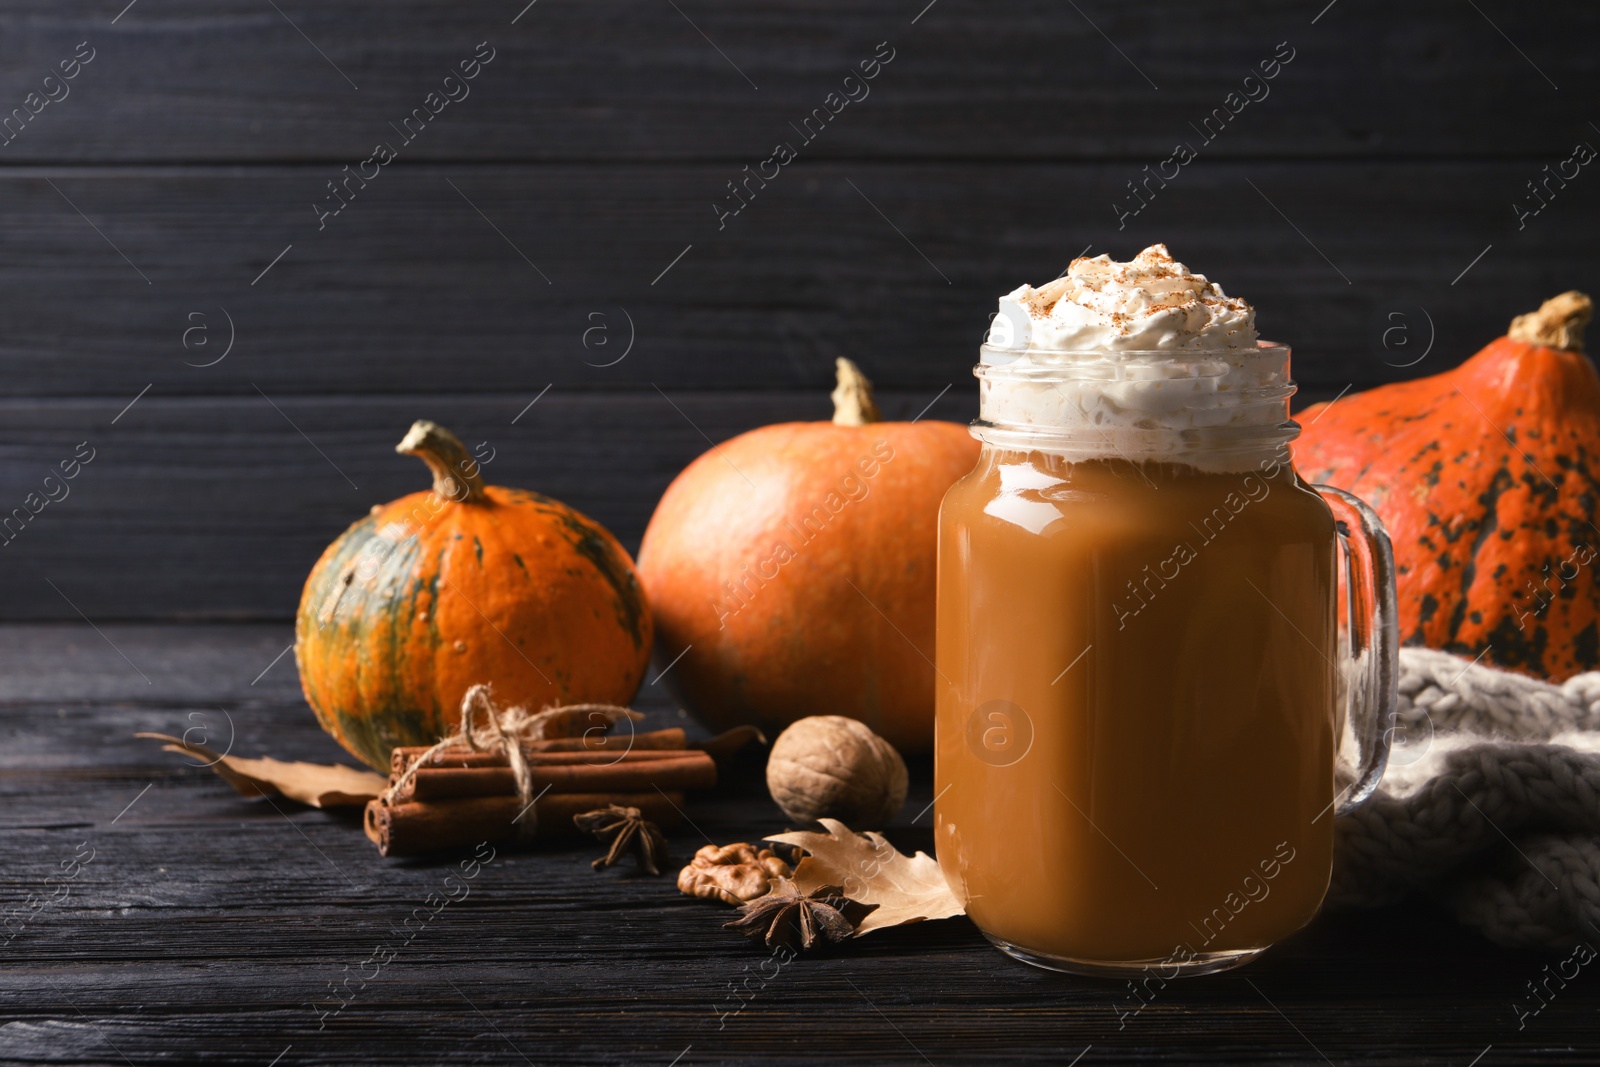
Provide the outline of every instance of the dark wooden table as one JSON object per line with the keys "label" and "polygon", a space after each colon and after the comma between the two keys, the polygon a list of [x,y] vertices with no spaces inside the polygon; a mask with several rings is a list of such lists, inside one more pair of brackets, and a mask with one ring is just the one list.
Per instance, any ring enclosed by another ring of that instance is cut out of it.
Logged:
{"label": "dark wooden table", "polygon": [[[131,734],[202,730],[212,745],[241,754],[332,761],[344,755],[316,726],[299,693],[285,625],[18,625],[0,631],[3,820],[0,897],[22,917],[29,893],[52,897],[29,918],[13,918],[0,973],[0,1062],[33,1064],[482,1062],[548,1064],[871,1063],[1331,1063],[1499,1065],[1596,1062],[1595,975],[1584,971],[1521,1028],[1514,1008],[1547,960],[1496,949],[1421,905],[1381,913],[1328,915],[1244,971],[1168,985],[1140,1009],[1125,984],[1048,974],[1002,958],[964,918],[895,930],[783,966],[719,925],[731,912],[678,894],[671,879],[590,870],[591,846],[532,853],[500,852],[451,904],[437,904],[456,862],[381,860],[353,817],[238,796],[217,778]],[[705,842],[754,839],[785,824],[754,778],[691,807],[693,824],[672,838],[679,859]],[[930,848],[928,770],[922,767],[890,836],[901,849]],[[660,721],[679,717],[663,693],[647,688],[639,703]],[[395,950],[385,965],[366,963],[382,945]]]}
{"label": "dark wooden table", "polygon": [[[886,418],[972,418],[976,348],[997,294],[1056,275],[1080,250],[1126,257],[1155,240],[1260,308],[1263,334],[1293,344],[1305,401],[1453,367],[1546,297],[1572,287],[1600,293],[1600,182],[1592,165],[1529,218],[1528,185],[1599,133],[1600,5],[1443,0],[1144,0],[788,0],[348,2],[337,0],[0,0],[0,414],[0,514],[24,529],[0,533],[0,910],[22,909],[0,931],[0,1061],[8,1063],[726,1063],[1211,1062],[1496,1064],[1597,1061],[1591,967],[1521,1028],[1514,1007],[1546,961],[1496,950],[1427,909],[1326,917],[1243,972],[1168,986],[1136,1015],[1126,987],[1039,972],[1001,957],[964,919],[887,932],[781,968],[719,925],[729,912],[679,895],[671,881],[589,869],[590,847],[498,857],[376,972],[364,965],[456,870],[454,863],[382,861],[349,815],[247,799],[133,732],[190,733],[239,754],[331,761],[344,754],[314,726],[285,651],[300,583],[324,545],[373,504],[426,486],[424,469],[392,450],[414,418],[429,417],[494,450],[491,481],[546,491],[603,522],[633,551],[662,489],[711,441],[779,420],[827,418],[834,357],[853,356],[877,382]],[[674,849],[758,837],[785,824],[756,780],[697,803]],[[882,43],[896,58],[814,143],[797,129]],[[495,53],[472,87],[413,140],[395,128],[480,47]],[[783,139],[802,154],[726,225],[711,209]],[[1296,57],[1215,139],[1198,130],[1276,53]],[[383,139],[404,151],[330,220],[325,197]],[[1204,151],[1129,218],[1129,190],[1184,140]],[[904,849],[931,847],[926,766],[891,837]],[[43,476],[91,449],[95,458],[62,499]],[[665,693],[647,687],[640,706],[675,721]],[[52,72],[91,52],[64,95]]]}

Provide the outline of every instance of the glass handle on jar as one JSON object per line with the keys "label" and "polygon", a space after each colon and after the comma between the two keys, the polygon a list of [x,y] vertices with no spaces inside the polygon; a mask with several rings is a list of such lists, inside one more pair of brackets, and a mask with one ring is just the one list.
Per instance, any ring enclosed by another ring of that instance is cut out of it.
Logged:
{"label": "glass handle on jar", "polygon": [[1343,551],[1349,647],[1343,672],[1346,684],[1345,717],[1354,746],[1355,779],[1336,796],[1336,815],[1343,815],[1358,808],[1375,793],[1388,761],[1393,721],[1398,701],[1398,633],[1394,559],[1390,540],[1377,514],[1358,497],[1330,485],[1314,486],[1334,514]]}

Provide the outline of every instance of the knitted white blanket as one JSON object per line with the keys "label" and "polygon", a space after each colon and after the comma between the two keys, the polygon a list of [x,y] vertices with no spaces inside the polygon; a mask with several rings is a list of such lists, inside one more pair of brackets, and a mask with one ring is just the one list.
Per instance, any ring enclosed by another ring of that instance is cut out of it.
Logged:
{"label": "knitted white blanket", "polygon": [[1558,686],[1484,666],[1435,650],[1408,648],[1400,650],[1400,696],[1389,767],[1377,794],[1360,810],[1339,820],[1329,907],[1389,904],[1414,891],[1430,896],[1495,942],[1506,946],[1568,948],[1580,939],[1600,938],[1600,672],[1582,674]]}

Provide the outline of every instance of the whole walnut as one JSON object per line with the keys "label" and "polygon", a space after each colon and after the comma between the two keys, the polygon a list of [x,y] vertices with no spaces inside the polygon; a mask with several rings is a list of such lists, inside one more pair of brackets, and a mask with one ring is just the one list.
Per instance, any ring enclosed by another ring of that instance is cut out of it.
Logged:
{"label": "whole walnut", "polygon": [[766,772],[768,788],[776,804],[792,818],[806,823],[822,817],[836,818],[852,828],[867,829],[886,824],[903,806],[907,789],[907,769],[896,749],[864,724],[852,718],[830,715],[806,717],[790,725],[773,743]]}

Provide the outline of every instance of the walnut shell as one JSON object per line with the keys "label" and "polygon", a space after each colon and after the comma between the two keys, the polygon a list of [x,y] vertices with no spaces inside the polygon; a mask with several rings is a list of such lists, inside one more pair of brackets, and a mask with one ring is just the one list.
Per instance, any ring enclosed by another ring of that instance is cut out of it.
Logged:
{"label": "walnut shell", "polygon": [[767,785],[774,800],[789,817],[806,823],[822,817],[836,818],[853,828],[868,829],[886,824],[903,806],[908,785],[906,765],[894,747],[864,724],[852,718],[831,715],[806,717],[789,726],[774,742],[767,767]]}
{"label": "walnut shell", "polygon": [[734,906],[767,895],[774,879],[787,878],[791,873],[789,865],[769,849],[757,850],[749,843],[736,843],[724,846],[708,845],[699,849],[689,864],[680,871],[677,882],[679,890],[685,894],[701,898],[718,899]]}

